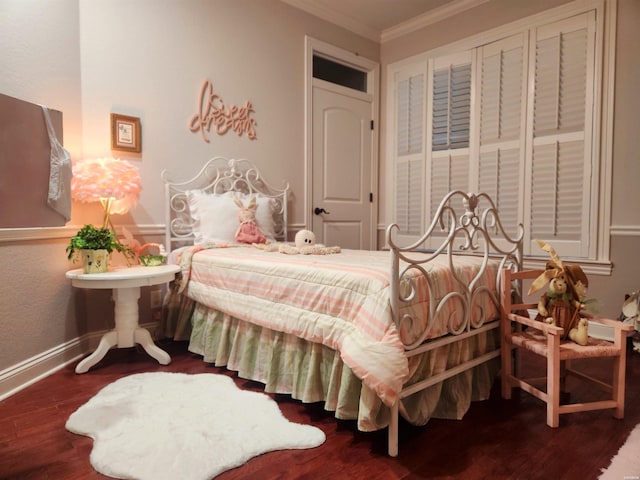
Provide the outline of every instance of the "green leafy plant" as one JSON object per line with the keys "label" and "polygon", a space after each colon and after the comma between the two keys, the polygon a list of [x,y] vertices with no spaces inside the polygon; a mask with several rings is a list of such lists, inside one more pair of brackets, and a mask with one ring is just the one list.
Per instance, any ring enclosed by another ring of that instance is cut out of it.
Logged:
{"label": "green leafy plant", "polygon": [[97,250],[102,249],[106,250],[110,253],[115,250],[124,254],[128,257],[134,256],[132,250],[128,247],[119,242],[115,234],[108,227],[98,228],[90,224],[86,224],[70,239],[69,245],[65,248],[69,259],[76,259],[76,253],[80,250],[84,249]]}

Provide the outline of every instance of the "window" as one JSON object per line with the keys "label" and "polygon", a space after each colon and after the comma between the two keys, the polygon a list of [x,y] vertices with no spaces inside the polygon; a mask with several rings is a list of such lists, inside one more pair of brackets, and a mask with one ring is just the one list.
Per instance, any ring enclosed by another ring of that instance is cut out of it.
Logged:
{"label": "window", "polygon": [[[438,49],[438,55],[425,54],[390,67],[396,122],[392,149],[394,170],[394,219],[408,240],[416,240],[447,192],[455,189],[486,192],[494,199],[508,233],[515,235],[519,221],[525,226],[525,254],[541,255],[535,239],[546,239],[564,257],[598,260],[597,239],[602,230],[597,223],[600,181],[598,177],[600,156],[594,147],[599,136],[596,104],[601,97],[602,74],[597,67],[603,60],[597,56],[603,49],[597,47],[596,22],[597,7],[588,11],[568,13],[564,19],[555,14],[552,22],[539,15],[526,26],[511,30],[509,35],[488,34],[463,50],[442,54],[447,49]],[[420,70],[428,81],[424,86],[416,76]],[[423,137],[427,143],[422,150]]]}
{"label": "window", "polygon": [[317,55],[313,55],[312,70],[313,68],[313,77],[363,92],[367,93],[367,72],[362,71],[328,59]]}

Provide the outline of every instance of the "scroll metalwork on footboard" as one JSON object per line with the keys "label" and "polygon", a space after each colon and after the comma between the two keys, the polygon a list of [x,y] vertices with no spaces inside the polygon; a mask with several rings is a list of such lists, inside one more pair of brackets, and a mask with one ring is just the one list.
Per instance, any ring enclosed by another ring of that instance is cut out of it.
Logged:
{"label": "scroll metalwork on footboard", "polygon": [[[500,271],[504,268],[520,271],[522,264],[522,241],[524,233],[522,225],[515,226],[512,234],[507,233],[493,200],[485,193],[466,193],[462,191],[452,191],[443,198],[430,225],[421,237],[411,244],[402,246],[396,240],[400,228],[394,223],[386,229],[386,241],[391,253],[391,286],[390,301],[393,318],[409,358],[489,331],[499,327],[499,313]],[[481,354],[472,359],[422,381],[403,388],[400,400],[444,380],[499,356],[498,348]],[[434,282],[432,272],[436,264],[448,266],[452,278],[451,289],[445,292]],[[389,455],[397,456],[398,402],[392,407],[389,431]],[[428,292],[429,304],[427,314],[408,308],[420,290]],[[473,270],[462,275],[459,265],[472,258],[476,258]],[[491,304],[496,308],[491,311],[485,306]]]}
{"label": "scroll metalwork on footboard", "polygon": [[[415,243],[405,246],[396,245],[393,233],[399,229],[395,223],[387,227],[386,240],[391,252],[391,306],[398,331],[405,331],[404,323],[416,324],[417,320],[408,313],[402,313],[402,305],[410,303],[416,294],[417,283],[421,282],[428,287],[430,301],[429,312],[429,321],[426,328],[419,337],[410,341],[403,337],[406,350],[413,350],[423,344],[430,334],[433,324],[444,313],[447,303],[456,303],[453,308],[462,320],[454,321],[453,314],[447,321],[448,333],[455,335],[480,327],[488,321],[482,308],[475,308],[483,295],[487,295],[498,309],[499,303],[497,296],[500,278],[499,271],[504,267],[519,270],[522,260],[522,246],[523,228],[519,226],[517,236],[512,237],[505,231],[493,201],[486,193],[477,194],[452,191],[443,199],[429,228]],[[434,260],[444,254],[458,288],[438,299],[434,292],[434,286],[427,269]],[[480,257],[481,263],[470,282],[460,277],[459,271],[455,267],[456,260],[465,254]],[[479,282],[485,273],[490,260],[499,262],[495,281],[496,289],[492,290]],[[424,248],[434,238],[439,244],[434,248]],[[471,313],[475,311],[480,313],[475,316]]]}

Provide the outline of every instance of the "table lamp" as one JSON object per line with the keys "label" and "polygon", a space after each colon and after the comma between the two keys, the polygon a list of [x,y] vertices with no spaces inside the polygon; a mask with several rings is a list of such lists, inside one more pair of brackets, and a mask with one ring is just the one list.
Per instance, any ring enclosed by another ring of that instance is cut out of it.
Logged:
{"label": "table lamp", "polygon": [[104,210],[104,216],[102,228],[109,226],[115,234],[115,230],[110,218],[110,214],[123,214],[129,211],[136,203],[142,187],[138,169],[126,161],[110,158],[79,160],[73,166],[73,176],[71,182],[72,198],[83,203],[100,202]]}

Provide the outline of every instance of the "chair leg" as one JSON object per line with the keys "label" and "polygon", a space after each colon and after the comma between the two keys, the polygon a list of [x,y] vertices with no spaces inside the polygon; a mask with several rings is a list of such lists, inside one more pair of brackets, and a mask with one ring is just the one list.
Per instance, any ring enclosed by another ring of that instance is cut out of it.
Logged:
{"label": "chair leg", "polygon": [[513,370],[513,361],[512,356],[516,353],[511,348],[510,344],[503,341],[501,349],[501,393],[503,399],[511,399],[513,387],[510,380]]}
{"label": "chair leg", "polygon": [[614,359],[614,367],[612,389],[613,398],[616,403],[616,407],[614,410],[614,418],[620,419],[624,419],[625,395],[625,361],[624,354],[621,354],[621,356]]}
{"label": "chair leg", "polygon": [[620,419],[624,419],[625,395],[625,381],[626,361],[627,349],[626,334],[618,328],[615,333],[614,343],[619,349],[619,355],[614,358],[613,372],[612,391],[613,398],[616,403],[616,407],[614,411],[614,418]]}
{"label": "chair leg", "polygon": [[[549,339],[549,354],[547,358],[547,423],[549,427],[555,428],[559,426],[559,415],[561,388],[560,387],[560,361],[556,360],[559,358],[559,338],[555,335],[549,335],[549,337],[554,337]],[[558,352],[556,356],[552,354],[553,351]],[[554,348],[554,343],[557,343]]]}

